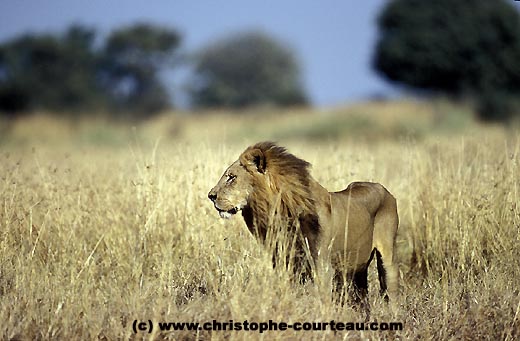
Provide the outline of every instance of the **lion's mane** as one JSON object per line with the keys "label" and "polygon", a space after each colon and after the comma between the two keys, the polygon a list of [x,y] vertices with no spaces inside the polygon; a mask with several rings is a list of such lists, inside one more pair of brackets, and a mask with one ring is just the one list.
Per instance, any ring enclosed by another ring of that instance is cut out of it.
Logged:
{"label": "lion's mane", "polygon": [[286,149],[271,142],[262,142],[247,148],[240,156],[240,161],[246,163],[244,159],[253,150],[257,149],[261,150],[264,158],[257,162],[265,162],[260,167],[265,170],[264,177],[254,177],[253,184],[255,190],[249,199],[248,209],[243,212],[244,218],[255,226],[257,230],[251,232],[258,233],[264,240],[270,226],[277,223],[298,229],[308,241],[311,253],[315,253],[317,240],[320,230],[319,221],[310,187],[311,177],[309,170],[311,164],[290,154]]}

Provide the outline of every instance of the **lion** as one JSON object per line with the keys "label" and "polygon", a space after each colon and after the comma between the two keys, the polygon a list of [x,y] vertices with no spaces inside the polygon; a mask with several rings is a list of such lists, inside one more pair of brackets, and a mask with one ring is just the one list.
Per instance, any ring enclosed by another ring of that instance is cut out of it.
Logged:
{"label": "lion", "polygon": [[356,301],[365,300],[368,291],[367,270],[375,254],[376,257],[381,296],[386,300],[396,295],[398,284],[397,266],[395,256],[395,243],[398,226],[398,217],[396,200],[388,190],[379,183],[363,182],[353,182],[344,190],[337,192],[329,192],[311,177],[309,172],[310,164],[289,153],[286,149],[271,142],[261,142],[247,148],[234,163],[229,166],[216,185],[207,195],[222,218],[229,218],[240,211],[250,232],[264,242],[267,236],[274,227],[274,217],[285,224],[286,230],[300,235],[303,242],[297,243],[300,253],[307,253],[315,265],[319,257],[333,264],[337,289],[343,288],[346,279],[351,283],[356,295]]}

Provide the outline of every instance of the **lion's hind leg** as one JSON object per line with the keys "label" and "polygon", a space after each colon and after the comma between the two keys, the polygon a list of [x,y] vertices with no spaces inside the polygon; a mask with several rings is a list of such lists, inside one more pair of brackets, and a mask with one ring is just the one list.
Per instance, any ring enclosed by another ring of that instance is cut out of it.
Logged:
{"label": "lion's hind leg", "polygon": [[382,205],[376,214],[374,224],[374,246],[376,250],[377,267],[380,284],[380,290],[381,294],[385,299],[392,298],[397,294],[398,286],[398,270],[395,261],[395,242],[398,225],[398,217],[395,199],[388,193]]}
{"label": "lion's hind leg", "polygon": [[364,305],[367,298],[368,290],[368,267],[358,271],[353,274],[353,282],[354,296],[356,303]]}
{"label": "lion's hind leg", "polygon": [[354,272],[345,273],[344,271],[338,270],[334,274],[335,291],[342,305],[345,303],[345,298],[344,293],[352,299],[354,304],[363,306],[367,298],[368,290],[368,265]]}
{"label": "lion's hind leg", "polygon": [[350,287],[354,302],[357,307],[361,308],[361,310],[366,312],[368,317],[370,312],[370,304],[368,298],[368,269],[374,255],[374,251],[372,251],[368,260],[365,264],[352,273],[350,275],[351,286]]}
{"label": "lion's hind leg", "polygon": [[380,292],[383,297],[387,302],[389,300],[389,296],[394,298],[397,291],[397,268],[394,264],[390,263],[390,264],[384,262],[383,258],[380,252],[376,250],[377,267],[379,280],[380,284]]}

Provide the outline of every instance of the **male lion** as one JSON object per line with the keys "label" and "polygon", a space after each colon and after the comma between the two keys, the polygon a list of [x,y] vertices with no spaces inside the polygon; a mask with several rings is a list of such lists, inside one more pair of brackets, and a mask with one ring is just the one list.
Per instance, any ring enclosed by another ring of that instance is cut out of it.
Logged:
{"label": "male lion", "polygon": [[342,289],[345,277],[352,281],[357,300],[365,300],[367,292],[367,269],[375,253],[381,293],[386,299],[396,294],[398,281],[394,250],[398,221],[396,199],[379,183],[359,182],[351,183],[345,190],[338,192],[329,192],[310,176],[309,171],[310,164],[287,152],[286,149],[271,142],[261,142],[247,148],[240,156],[225,172],[215,187],[207,194],[222,218],[228,218],[240,211],[249,230],[261,240],[265,241],[266,237],[273,228],[273,217],[282,218],[275,221],[285,221],[286,230],[298,233],[304,242],[297,243],[300,253],[308,246],[307,252],[315,262],[321,256],[334,265],[336,284]]}

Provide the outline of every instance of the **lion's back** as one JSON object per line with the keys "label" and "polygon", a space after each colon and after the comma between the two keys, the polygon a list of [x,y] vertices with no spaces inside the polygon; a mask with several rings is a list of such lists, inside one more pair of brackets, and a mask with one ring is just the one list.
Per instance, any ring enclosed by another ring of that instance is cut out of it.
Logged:
{"label": "lion's back", "polygon": [[388,196],[393,198],[391,194],[387,191],[385,187],[378,183],[368,182],[351,182],[347,188],[341,191],[332,194],[339,197],[344,204],[345,208],[353,205],[355,206],[360,205],[366,208],[371,215],[375,213]]}

